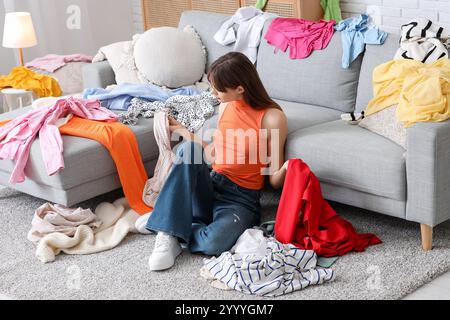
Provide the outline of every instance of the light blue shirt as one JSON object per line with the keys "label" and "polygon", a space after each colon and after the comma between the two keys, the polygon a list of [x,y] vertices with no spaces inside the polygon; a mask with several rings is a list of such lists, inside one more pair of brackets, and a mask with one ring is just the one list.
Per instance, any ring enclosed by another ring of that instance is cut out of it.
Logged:
{"label": "light blue shirt", "polygon": [[366,44],[383,44],[387,36],[387,33],[379,30],[378,26],[369,25],[369,16],[365,14],[362,14],[356,17],[351,17],[341,21],[341,22],[334,27],[336,31],[341,31],[341,36],[343,49],[342,64],[342,68],[348,68],[353,61],[364,51]]}
{"label": "light blue shirt", "polygon": [[171,90],[168,90],[158,86],[150,84],[144,84],[124,83],[119,85],[110,91],[102,88],[86,88],[83,93],[83,98],[88,99],[98,99],[103,107],[113,110],[128,110],[132,98],[137,97],[151,102],[156,101],[165,101],[170,97],[176,95],[196,95],[201,93],[195,86],[182,87]]}

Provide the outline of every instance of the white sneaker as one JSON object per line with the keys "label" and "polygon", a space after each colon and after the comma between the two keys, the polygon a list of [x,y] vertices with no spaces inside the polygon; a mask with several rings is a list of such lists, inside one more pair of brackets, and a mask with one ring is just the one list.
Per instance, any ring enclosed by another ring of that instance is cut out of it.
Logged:
{"label": "white sneaker", "polygon": [[150,234],[155,233],[146,229],[147,222],[152,212],[150,212],[141,216],[137,219],[135,223],[135,227],[139,233],[144,234]]}
{"label": "white sneaker", "polygon": [[150,270],[155,271],[163,270],[170,268],[174,265],[175,259],[182,251],[180,244],[177,238],[163,232],[158,232],[156,237],[155,244],[153,251],[148,261]]}

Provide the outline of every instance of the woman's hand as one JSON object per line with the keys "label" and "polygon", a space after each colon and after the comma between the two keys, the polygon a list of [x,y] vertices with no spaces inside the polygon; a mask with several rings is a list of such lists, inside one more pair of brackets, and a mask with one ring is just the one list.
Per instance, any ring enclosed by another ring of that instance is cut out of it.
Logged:
{"label": "woman's hand", "polygon": [[193,139],[192,136],[191,132],[188,131],[186,127],[185,127],[179,122],[173,118],[169,116],[168,115],[169,125],[169,129],[172,134],[175,132],[179,135],[183,137],[183,139],[188,141]]}
{"label": "woman's hand", "polygon": [[288,168],[288,164],[289,160],[286,160],[282,167],[281,166],[281,171],[282,169],[285,173],[286,172]]}
{"label": "woman's hand", "polygon": [[271,179],[271,183],[274,188],[277,189],[283,186],[285,179],[286,173],[288,168],[288,164],[289,160],[288,160],[284,162],[284,164],[270,177]]}

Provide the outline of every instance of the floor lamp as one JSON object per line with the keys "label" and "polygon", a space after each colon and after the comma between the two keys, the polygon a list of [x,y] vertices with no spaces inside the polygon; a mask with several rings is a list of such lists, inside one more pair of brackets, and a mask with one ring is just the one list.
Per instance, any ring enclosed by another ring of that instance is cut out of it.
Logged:
{"label": "floor lamp", "polygon": [[31,47],[37,44],[35,32],[32,21],[31,16],[29,12],[12,12],[6,14],[5,18],[3,40],[3,47],[11,48],[15,48],[19,49],[19,55],[20,65],[23,66],[24,65],[23,58],[23,48]]}

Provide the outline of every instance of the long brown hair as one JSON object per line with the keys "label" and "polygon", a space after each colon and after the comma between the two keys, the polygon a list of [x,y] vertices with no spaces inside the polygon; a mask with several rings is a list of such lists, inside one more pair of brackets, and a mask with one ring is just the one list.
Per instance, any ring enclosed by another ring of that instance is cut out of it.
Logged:
{"label": "long brown hair", "polygon": [[255,67],[251,61],[243,54],[239,52],[229,52],[213,62],[207,76],[208,80],[213,86],[217,90],[221,92],[225,92],[229,89],[234,89],[241,85],[244,89],[243,98],[246,103],[255,109],[276,108],[282,110],[278,104],[270,98],[262,83]]}

